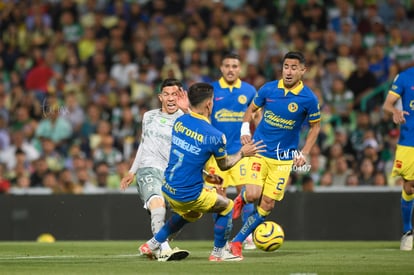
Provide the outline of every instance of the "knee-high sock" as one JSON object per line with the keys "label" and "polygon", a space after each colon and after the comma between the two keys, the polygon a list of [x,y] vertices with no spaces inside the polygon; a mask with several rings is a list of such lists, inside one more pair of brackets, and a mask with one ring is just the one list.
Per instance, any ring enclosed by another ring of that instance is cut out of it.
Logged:
{"label": "knee-high sock", "polygon": [[187,221],[179,215],[177,214],[172,215],[156,235],[154,236],[155,240],[161,243],[165,242],[170,235],[179,231],[184,225],[188,223],[188,221]]}
{"label": "knee-high sock", "polygon": [[412,218],[414,202],[414,195],[410,195],[406,194],[404,190],[402,191],[401,204],[401,211],[403,226],[403,233],[408,232],[406,231],[412,230]]}
{"label": "knee-high sock", "polygon": [[241,218],[243,223],[247,220],[249,216],[253,214],[254,210],[255,210],[254,203],[248,203],[243,206],[242,214]]}
{"label": "knee-high sock", "polygon": [[[254,229],[264,221],[266,217],[269,213],[262,210],[262,209],[258,208],[258,210],[256,211],[250,216],[248,218],[244,223],[242,227],[233,240],[233,242],[242,242],[246,239],[248,235],[254,231]],[[259,212],[263,212],[263,215],[260,215]]]}
{"label": "knee-high sock", "polygon": [[224,215],[217,214],[213,215],[214,221],[215,219],[214,230],[214,246],[218,248],[220,248],[224,247],[227,241],[230,237],[230,236],[232,229],[232,215],[233,211],[231,211],[226,215],[222,216]]}
{"label": "knee-high sock", "polygon": [[166,209],[163,207],[160,207],[153,209],[150,211],[151,217],[151,228],[152,232],[154,235],[161,229],[164,224],[166,212]]}

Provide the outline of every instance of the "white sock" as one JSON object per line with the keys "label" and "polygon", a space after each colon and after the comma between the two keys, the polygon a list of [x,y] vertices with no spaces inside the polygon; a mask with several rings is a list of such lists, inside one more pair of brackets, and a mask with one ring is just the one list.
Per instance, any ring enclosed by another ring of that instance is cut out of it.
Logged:
{"label": "white sock", "polygon": [[217,257],[221,257],[223,249],[224,248],[214,247],[212,252],[211,255],[213,255]]}
{"label": "white sock", "polygon": [[161,229],[164,224],[166,212],[166,209],[163,207],[158,207],[160,208],[156,208],[150,211],[151,215],[151,229],[154,235]]}
{"label": "white sock", "polygon": [[164,241],[166,242],[161,243],[160,249],[162,250],[160,251],[171,250],[171,248],[168,242],[169,241]]}
{"label": "white sock", "polygon": [[162,243],[158,242],[154,237],[152,238],[148,241],[147,242],[148,245],[151,250],[153,251],[159,248],[161,244]]}

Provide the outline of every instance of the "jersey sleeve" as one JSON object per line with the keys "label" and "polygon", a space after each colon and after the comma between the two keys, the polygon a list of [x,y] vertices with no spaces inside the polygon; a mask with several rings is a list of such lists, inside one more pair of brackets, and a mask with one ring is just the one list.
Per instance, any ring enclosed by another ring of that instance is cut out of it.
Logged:
{"label": "jersey sleeve", "polygon": [[263,88],[260,88],[256,95],[253,99],[252,103],[257,107],[260,108],[260,107],[265,106],[264,105],[266,101],[266,93],[267,89],[262,87]]}
{"label": "jersey sleeve", "polygon": [[321,119],[320,114],[320,107],[317,99],[316,96],[313,96],[311,101],[310,102],[308,112],[308,121],[309,123],[313,123],[318,121]]}
{"label": "jersey sleeve", "polygon": [[136,174],[139,166],[139,162],[142,155],[143,149],[144,138],[145,138],[143,133],[147,132],[146,131],[146,127],[148,119],[148,112],[145,112],[143,116],[142,123],[142,127],[140,144],[137,149],[135,157],[131,166],[129,170],[130,173]]}
{"label": "jersey sleeve", "polygon": [[220,135],[222,136],[217,136],[219,141],[215,145],[214,143],[213,153],[216,159],[221,159],[225,157],[226,157],[227,153],[226,146],[226,138],[224,134]]}
{"label": "jersey sleeve", "polygon": [[389,93],[393,94],[399,97],[402,97],[404,92],[404,88],[403,81],[404,78],[402,74],[397,74],[399,75],[396,75],[391,86]]}

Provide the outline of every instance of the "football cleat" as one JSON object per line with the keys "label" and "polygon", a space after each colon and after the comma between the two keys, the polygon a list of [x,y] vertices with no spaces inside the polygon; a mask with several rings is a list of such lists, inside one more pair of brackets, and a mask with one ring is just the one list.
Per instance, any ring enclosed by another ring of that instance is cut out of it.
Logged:
{"label": "football cleat", "polygon": [[242,212],[243,207],[245,203],[240,193],[234,200],[234,202],[232,218],[235,219],[239,218]]}
{"label": "football cleat", "polygon": [[178,261],[186,258],[189,254],[190,253],[186,250],[183,250],[176,247],[174,249],[168,250],[162,250],[158,257],[158,261],[162,262],[171,261]]}
{"label": "football cleat", "polygon": [[239,261],[243,260],[243,257],[237,256],[228,251],[229,250],[223,249],[221,256],[219,256],[212,254],[209,257],[209,261],[215,262],[230,261]]}
{"label": "football cleat", "polygon": [[231,254],[233,254],[235,256],[243,258],[242,253],[242,243],[240,242],[231,242],[230,245],[230,250]]}
{"label": "football cleat", "polygon": [[141,256],[145,256],[151,260],[156,259],[156,257],[155,252],[150,249],[148,244],[146,242],[139,247],[139,251]]}
{"label": "football cleat", "polygon": [[209,261],[214,262],[218,262],[222,261],[222,258],[219,256],[218,256],[211,254],[209,257]]}
{"label": "football cleat", "polygon": [[253,241],[252,234],[249,234],[245,241],[243,243],[243,248],[246,250],[252,250],[256,249],[256,246]]}
{"label": "football cleat", "polygon": [[405,251],[411,251],[413,248],[413,231],[411,230],[403,234],[402,238],[401,239],[400,250]]}

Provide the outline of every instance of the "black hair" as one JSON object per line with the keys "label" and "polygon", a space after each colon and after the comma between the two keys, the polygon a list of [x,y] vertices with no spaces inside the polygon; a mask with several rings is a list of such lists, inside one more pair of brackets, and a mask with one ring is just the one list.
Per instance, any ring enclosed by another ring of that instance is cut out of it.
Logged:
{"label": "black hair", "polygon": [[302,64],[305,65],[305,58],[303,54],[300,52],[292,51],[287,53],[286,53],[283,59],[283,62],[281,63],[284,63],[286,59],[295,59],[299,61],[301,65]]}
{"label": "black hair", "polygon": [[166,87],[175,86],[179,86],[177,87],[181,88],[183,87],[181,82],[177,79],[173,78],[168,78],[164,80],[163,81],[160,86],[159,93],[161,93],[164,88]]}
{"label": "black hair", "polygon": [[241,61],[241,59],[240,55],[239,55],[235,53],[229,52],[231,53],[226,53],[222,58],[222,60],[229,58],[230,59],[237,59],[237,60]]}
{"label": "black hair", "polygon": [[207,83],[196,83],[189,87],[188,96],[191,106],[197,107],[200,103],[209,98],[212,98],[213,94],[213,86]]}

